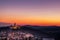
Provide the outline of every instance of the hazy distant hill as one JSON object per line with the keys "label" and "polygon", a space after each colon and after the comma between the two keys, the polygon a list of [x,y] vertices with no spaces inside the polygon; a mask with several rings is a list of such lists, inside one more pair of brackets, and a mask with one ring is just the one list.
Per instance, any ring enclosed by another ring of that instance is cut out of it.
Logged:
{"label": "hazy distant hill", "polygon": [[11,23],[0,22],[0,27],[5,26],[11,25],[9,24]]}

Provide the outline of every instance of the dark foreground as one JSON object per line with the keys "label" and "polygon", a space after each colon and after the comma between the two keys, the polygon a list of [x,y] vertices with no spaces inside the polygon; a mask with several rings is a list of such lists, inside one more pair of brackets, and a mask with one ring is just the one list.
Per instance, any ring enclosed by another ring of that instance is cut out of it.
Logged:
{"label": "dark foreground", "polygon": [[36,26],[24,25],[26,26],[21,26],[21,27],[17,29],[13,29],[9,28],[12,26],[0,27],[0,40],[60,40],[60,27],[53,26],[45,27],[42,26],[38,27],[40,26]]}

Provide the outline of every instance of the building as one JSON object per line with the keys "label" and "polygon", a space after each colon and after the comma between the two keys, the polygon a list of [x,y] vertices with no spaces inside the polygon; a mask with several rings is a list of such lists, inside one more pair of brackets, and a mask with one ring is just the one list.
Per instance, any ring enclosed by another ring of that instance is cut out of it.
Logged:
{"label": "building", "polygon": [[9,28],[14,29],[20,29],[20,27],[15,23]]}

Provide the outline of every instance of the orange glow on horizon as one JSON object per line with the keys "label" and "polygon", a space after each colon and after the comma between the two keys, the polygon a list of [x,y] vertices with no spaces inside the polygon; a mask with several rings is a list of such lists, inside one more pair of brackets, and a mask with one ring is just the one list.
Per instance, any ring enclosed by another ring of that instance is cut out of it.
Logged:
{"label": "orange glow on horizon", "polygon": [[22,25],[37,25],[46,26],[55,25],[60,26],[60,22],[56,20],[53,20],[49,19],[51,20],[43,19],[36,19],[38,18],[34,19],[35,18],[31,19],[33,18],[29,18],[27,19],[10,19],[0,20],[2,22],[12,23],[16,23]]}

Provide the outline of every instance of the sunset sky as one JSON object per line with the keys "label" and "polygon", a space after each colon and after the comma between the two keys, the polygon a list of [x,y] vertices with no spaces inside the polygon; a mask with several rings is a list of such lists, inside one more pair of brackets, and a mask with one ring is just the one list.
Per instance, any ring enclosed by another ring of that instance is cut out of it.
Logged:
{"label": "sunset sky", "polygon": [[31,25],[60,25],[60,0],[11,0],[13,1],[9,0],[7,1],[1,0],[0,1],[0,22],[14,23],[20,24],[23,25],[28,25],[26,24]]}

